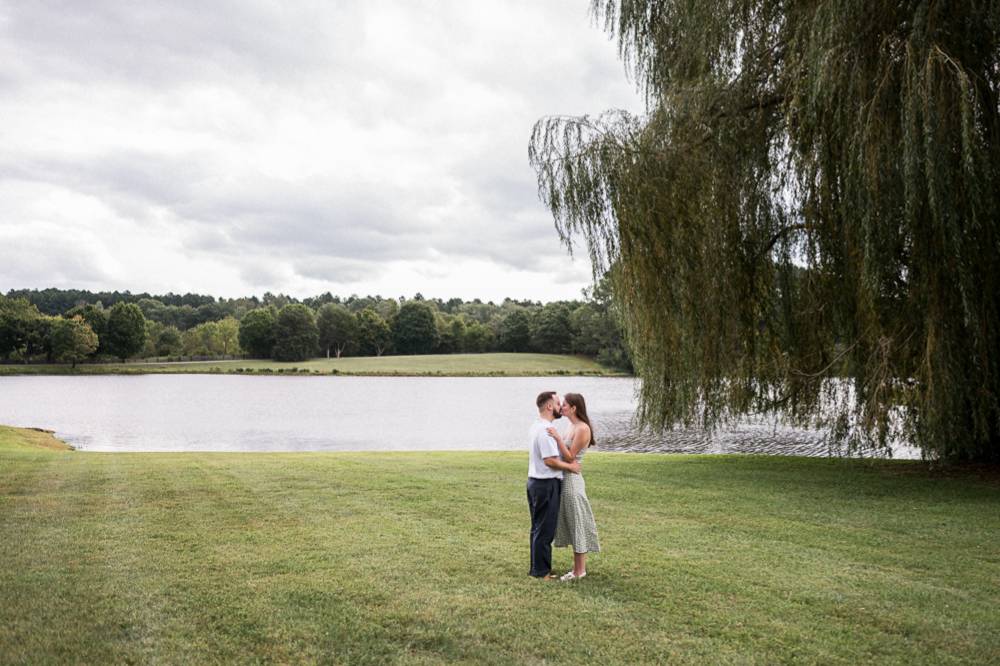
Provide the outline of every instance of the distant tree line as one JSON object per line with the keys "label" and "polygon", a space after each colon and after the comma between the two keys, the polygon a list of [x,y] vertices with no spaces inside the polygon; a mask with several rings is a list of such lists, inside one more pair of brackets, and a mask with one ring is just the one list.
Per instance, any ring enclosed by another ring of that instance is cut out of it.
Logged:
{"label": "distant tree line", "polygon": [[602,282],[585,291],[583,300],[542,303],[505,299],[502,303],[424,298],[419,292],[412,299],[353,295],[345,299],[328,293],[302,300],[268,292],[261,298],[217,299],[196,294],[155,296],[127,292],[92,292],[76,290],[12,290],[0,298],[0,358],[22,361],[75,362],[105,358],[167,357],[236,354],[286,361],[300,361],[317,356],[325,357],[506,352],[566,353],[594,356],[599,363],[632,372],[632,361],[619,332],[606,283]]}
{"label": "distant tree line", "polygon": [[26,364],[33,359],[42,359],[49,362],[72,363],[74,367],[80,361],[101,356],[118,358],[124,360],[137,356],[145,347],[148,335],[147,322],[137,305],[120,302],[107,310],[90,305],[74,308],[61,316],[50,316],[42,313],[26,299],[0,297],[0,358],[16,358]]}

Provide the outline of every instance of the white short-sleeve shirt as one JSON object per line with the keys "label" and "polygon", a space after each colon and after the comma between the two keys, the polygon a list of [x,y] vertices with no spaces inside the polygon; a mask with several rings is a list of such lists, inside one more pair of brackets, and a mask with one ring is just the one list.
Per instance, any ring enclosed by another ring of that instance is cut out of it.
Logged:
{"label": "white short-sleeve shirt", "polygon": [[546,479],[550,478],[563,479],[563,471],[552,469],[545,465],[542,459],[550,457],[559,457],[560,453],[555,439],[546,432],[547,428],[552,427],[552,423],[539,417],[532,425],[529,431],[529,478]]}

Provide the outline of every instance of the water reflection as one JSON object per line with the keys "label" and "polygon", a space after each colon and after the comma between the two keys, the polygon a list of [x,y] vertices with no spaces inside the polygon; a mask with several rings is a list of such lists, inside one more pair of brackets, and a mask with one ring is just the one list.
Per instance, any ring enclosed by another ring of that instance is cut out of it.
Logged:
{"label": "water reflection", "polygon": [[[381,377],[308,376],[274,377],[226,375],[143,375],[138,376],[0,377],[0,424],[55,429],[57,436],[84,451],[250,451],[443,450],[526,450],[526,432],[535,415],[534,398],[542,390],[575,391],[585,395],[601,450],[654,453],[736,453],[829,456],[820,432],[747,423],[708,437],[704,431],[680,430],[657,436],[639,433],[630,426],[635,407],[633,379],[622,378],[570,377],[527,378]],[[895,457],[916,457],[912,451],[899,450]]]}
{"label": "water reflection", "polygon": [[661,435],[641,434],[630,428],[628,419],[623,419],[614,424],[607,442],[601,441],[601,450],[613,451],[652,453],[696,453],[700,454],[727,453],[789,455],[810,456],[828,456],[829,452],[820,432],[769,425],[742,424],[737,427],[715,431],[710,437],[706,431],[699,429],[677,429]]}

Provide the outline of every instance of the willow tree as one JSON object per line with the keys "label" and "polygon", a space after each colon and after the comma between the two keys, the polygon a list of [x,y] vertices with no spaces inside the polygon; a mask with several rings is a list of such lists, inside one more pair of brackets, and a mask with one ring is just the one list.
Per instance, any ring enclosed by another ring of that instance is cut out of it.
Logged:
{"label": "willow tree", "polygon": [[827,426],[841,447],[885,452],[895,436],[919,445],[927,457],[978,460],[1000,459],[1000,228],[1000,2],[883,0],[727,0],[594,0],[591,11],[617,41],[626,68],[645,95],[647,112],[639,117],[615,110],[595,117],[545,117],[536,125],[529,151],[543,198],[565,243],[584,237],[597,275],[609,273],[619,314],[641,378],[639,417],[647,426],[697,425],[712,427],[749,414],[765,414],[801,425]]}

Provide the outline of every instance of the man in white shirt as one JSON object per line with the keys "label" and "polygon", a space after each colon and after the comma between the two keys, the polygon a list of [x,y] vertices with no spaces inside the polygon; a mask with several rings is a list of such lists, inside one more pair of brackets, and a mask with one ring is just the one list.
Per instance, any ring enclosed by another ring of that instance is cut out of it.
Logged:
{"label": "man in white shirt", "polygon": [[556,578],[550,575],[552,546],[557,524],[561,491],[561,482],[564,472],[580,473],[580,464],[576,462],[566,462],[561,459],[557,443],[547,432],[553,421],[561,416],[560,397],[554,392],[543,392],[535,399],[540,414],[529,430],[529,476],[527,484],[527,495],[531,518],[530,548],[531,566],[529,575],[549,580]]}

